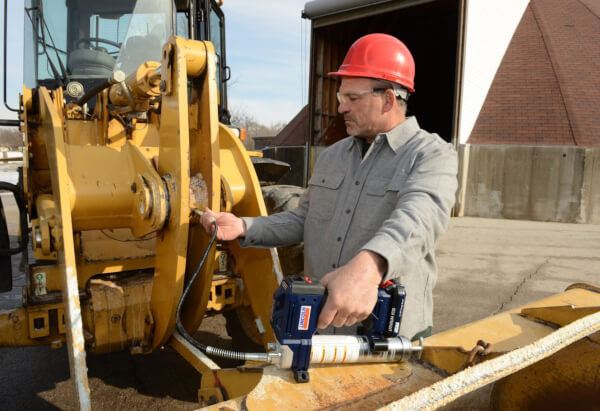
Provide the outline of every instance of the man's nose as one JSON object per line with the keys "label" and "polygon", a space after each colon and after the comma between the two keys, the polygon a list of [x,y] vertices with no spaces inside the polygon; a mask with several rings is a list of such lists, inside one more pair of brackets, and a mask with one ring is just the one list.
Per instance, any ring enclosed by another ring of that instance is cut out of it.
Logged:
{"label": "man's nose", "polygon": [[343,102],[339,102],[338,105],[338,113],[343,114],[348,112],[349,110],[349,105]]}

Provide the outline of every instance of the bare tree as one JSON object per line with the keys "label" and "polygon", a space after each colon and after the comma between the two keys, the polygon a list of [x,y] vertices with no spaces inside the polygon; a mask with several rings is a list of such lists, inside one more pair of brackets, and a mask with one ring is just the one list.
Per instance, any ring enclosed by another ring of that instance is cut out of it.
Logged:
{"label": "bare tree", "polygon": [[24,144],[23,136],[22,132],[15,128],[0,128],[0,147],[15,148],[22,147]]}
{"label": "bare tree", "polygon": [[249,137],[262,136],[275,136],[285,127],[286,123],[282,122],[277,122],[267,125],[261,123],[251,114],[242,108],[236,107],[230,110],[232,116],[231,119],[232,125],[246,129]]}

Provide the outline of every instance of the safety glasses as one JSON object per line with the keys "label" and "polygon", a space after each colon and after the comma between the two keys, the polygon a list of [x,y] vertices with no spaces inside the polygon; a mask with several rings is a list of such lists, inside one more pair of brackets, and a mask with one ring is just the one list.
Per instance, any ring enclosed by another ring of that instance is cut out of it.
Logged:
{"label": "safety glasses", "polygon": [[359,100],[362,95],[369,93],[382,92],[388,89],[386,88],[373,88],[369,89],[357,91],[353,91],[346,93],[342,93],[338,92],[336,93],[337,99],[340,104],[349,104]]}

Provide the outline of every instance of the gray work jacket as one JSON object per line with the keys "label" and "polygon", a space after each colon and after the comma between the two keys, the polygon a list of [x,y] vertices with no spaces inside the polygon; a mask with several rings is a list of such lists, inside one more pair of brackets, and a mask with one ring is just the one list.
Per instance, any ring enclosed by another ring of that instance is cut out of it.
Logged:
{"label": "gray work jacket", "polygon": [[400,333],[410,338],[432,325],[433,300],[432,291],[437,279],[437,268],[435,260],[435,245],[438,237],[446,230],[457,187],[457,155],[453,147],[438,136],[422,130],[414,117],[410,117],[390,131],[377,136],[363,159],[361,155],[362,140],[355,137],[348,137],[325,149],[319,157],[298,209],[265,217],[244,218],[247,228],[246,238],[240,242],[244,246],[275,247],[304,241],[305,275],[315,278],[321,278],[330,271],[346,263],[362,250],[370,250],[386,258],[388,269],[383,281],[394,278],[406,288],[407,295]]}

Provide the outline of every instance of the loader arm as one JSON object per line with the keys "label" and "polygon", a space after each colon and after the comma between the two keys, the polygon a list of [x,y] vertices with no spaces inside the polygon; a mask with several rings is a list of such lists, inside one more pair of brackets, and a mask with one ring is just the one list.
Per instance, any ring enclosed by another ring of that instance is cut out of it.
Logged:
{"label": "loader arm", "polygon": [[[156,324],[154,335],[153,349],[165,343],[173,331],[175,310],[183,289],[183,284],[195,270],[210,239],[196,220],[190,223],[190,176],[201,176],[206,184],[207,204],[193,204],[201,209],[207,206],[213,210],[233,212],[246,216],[267,215],[257,177],[249,157],[241,143],[229,129],[218,121],[214,50],[211,43],[202,43],[173,37],[163,49],[162,78],[164,90],[161,118],[161,146],[159,158],[159,172],[167,182],[169,189],[170,219],[157,242],[155,276],[151,306]],[[243,278],[245,307],[251,312],[254,319],[262,325],[263,345],[274,340],[269,321],[271,297],[282,276],[275,251],[259,249],[244,249],[233,243],[221,245],[228,250],[228,258],[235,262],[229,270]],[[193,286],[182,312],[182,322],[191,333],[198,328],[205,314],[214,273],[218,265],[214,248]],[[188,102],[188,79],[192,83],[191,97]]]}

